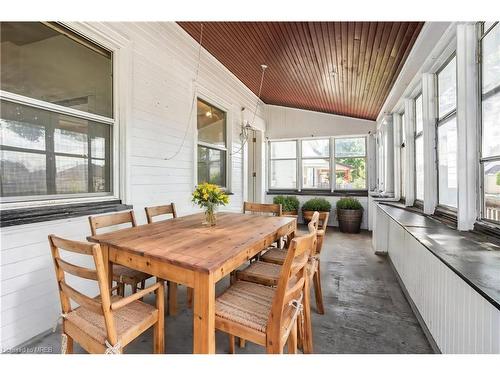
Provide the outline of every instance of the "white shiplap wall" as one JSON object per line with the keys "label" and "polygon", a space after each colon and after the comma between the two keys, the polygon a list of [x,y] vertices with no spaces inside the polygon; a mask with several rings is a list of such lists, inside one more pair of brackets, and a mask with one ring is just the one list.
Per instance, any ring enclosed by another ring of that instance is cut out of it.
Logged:
{"label": "white shiplap wall", "polygon": [[374,245],[376,251],[388,253],[406,289],[434,340],[442,353],[483,353],[500,354],[500,311],[477,292],[419,242],[399,224],[386,214],[380,207],[376,206],[377,213],[376,224],[374,231]]}
{"label": "white shiplap wall", "polygon": [[[175,201],[179,215],[191,213],[195,209],[190,202],[190,194],[194,184],[195,126],[190,127],[185,144],[178,156],[172,160],[164,160],[167,156],[172,155],[181,142],[188,120],[198,48],[195,41],[174,23],[94,23],[89,26],[105,34],[112,30],[128,40],[131,69],[120,90],[129,90],[130,94],[127,133],[127,165],[128,177],[125,181],[125,190],[129,198],[127,203],[133,204],[139,223],[145,222],[144,206]],[[73,239],[84,239],[89,233],[87,217],[76,218],[5,228],[1,229],[1,342],[0,349],[11,348],[52,327],[60,310],[53,267],[46,235],[53,233]],[[242,107],[255,108],[256,96],[212,56],[203,51],[199,77],[199,90],[201,95],[228,110],[228,123],[233,141],[233,150],[239,150],[239,129]],[[233,193],[229,210],[240,210],[243,199],[243,160],[240,152],[232,156],[231,171],[231,189]],[[90,286],[86,289],[91,293],[95,291]]]}

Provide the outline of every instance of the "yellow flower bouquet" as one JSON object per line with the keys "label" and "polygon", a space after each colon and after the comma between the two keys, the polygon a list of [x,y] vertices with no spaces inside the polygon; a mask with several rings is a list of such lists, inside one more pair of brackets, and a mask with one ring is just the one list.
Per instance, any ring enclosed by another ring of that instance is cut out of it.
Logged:
{"label": "yellow flower bouquet", "polygon": [[206,223],[210,225],[210,226],[214,226],[216,223],[215,211],[219,205],[225,205],[229,203],[229,198],[227,194],[218,186],[214,184],[207,183],[203,183],[198,185],[192,195],[192,202],[205,209],[205,213]]}

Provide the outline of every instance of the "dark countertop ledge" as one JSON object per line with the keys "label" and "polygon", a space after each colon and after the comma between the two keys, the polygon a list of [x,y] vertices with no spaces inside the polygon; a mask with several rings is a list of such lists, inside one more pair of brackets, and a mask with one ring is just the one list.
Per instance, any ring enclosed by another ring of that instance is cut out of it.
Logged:
{"label": "dark countertop ledge", "polygon": [[492,241],[490,237],[470,231],[466,232],[458,231],[422,214],[410,211],[399,205],[381,201],[378,206],[434,255],[469,285],[498,309],[500,310],[500,246]]}

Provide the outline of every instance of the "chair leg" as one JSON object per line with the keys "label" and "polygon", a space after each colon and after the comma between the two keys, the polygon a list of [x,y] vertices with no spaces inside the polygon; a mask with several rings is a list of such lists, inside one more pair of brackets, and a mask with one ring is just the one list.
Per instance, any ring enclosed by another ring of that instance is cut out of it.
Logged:
{"label": "chair leg", "polygon": [[153,346],[154,344],[153,352],[156,354],[163,354],[165,351],[165,345],[164,338],[165,332],[164,315],[164,311],[165,295],[163,283],[157,290],[156,293],[156,307],[158,310],[158,320],[154,326],[153,339]]}
{"label": "chair leg", "polygon": [[[65,333],[66,339],[65,352],[62,354],[73,354],[74,352],[74,342],[73,338],[66,334]],[[61,328],[63,331],[64,333],[64,323],[63,321],[63,325]],[[63,349],[62,346],[61,349]],[[62,340],[62,335],[61,338]]]}
{"label": "chair leg", "polygon": [[177,314],[177,283],[170,281],[168,283],[168,300],[169,315],[174,316]]}
{"label": "chair leg", "polygon": [[304,334],[303,330],[304,328],[302,322],[302,317],[300,314],[297,319],[297,348],[302,351],[303,351],[303,340]]}
{"label": "chair leg", "polygon": [[191,310],[193,303],[193,288],[189,287],[187,287],[187,305]]}
{"label": "chair leg", "polygon": [[124,297],[125,293],[125,284],[123,283],[117,283],[118,285],[118,290],[117,292],[119,296]]}
{"label": "chair leg", "polygon": [[297,354],[297,322],[296,320],[292,328],[287,341],[288,343],[288,354]]}
{"label": "chair leg", "polygon": [[303,340],[303,354],[313,354],[313,343],[312,332],[310,298],[310,287],[309,282],[310,278],[306,276],[305,281],[303,299],[303,312],[304,318],[303,333],[304,331]]}
{"label": "chair leg", "polygon": [[246,342],[246,340],[242,338],[239,338],[239,347],[241,348],[245,348]]}
{"label": "chair leg", "polygon": [[228,336],[229,338],[229,354],[235,354],[235,339],[234,335],[229,334]]}
{"label": "chair leg", "polygon": [[133,294],[137,292],[137,284],[133,283],[131,284],[132,294]]}
{"label": "chair leg", "polygon": [[313,277],[313,279],[315,298],[316,302],[317,312],[322,315],[325,313],[324,309],[322,291],[321,285],[320,264],[318,259],[318,266]]}

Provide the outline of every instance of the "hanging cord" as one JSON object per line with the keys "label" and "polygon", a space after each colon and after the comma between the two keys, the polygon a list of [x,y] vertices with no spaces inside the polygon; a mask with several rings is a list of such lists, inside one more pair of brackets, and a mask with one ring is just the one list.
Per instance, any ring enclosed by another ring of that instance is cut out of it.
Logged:
{"label": "hanging cord", "polygon": [[[67,343],[68,339],[67,335],[63,332],[61,334],[61,354],[66,354],[67,350]],[[63,313],[62,312],[56,320],[54,326],[53,324],[52,332],[55,333],[57,329],[57,327],[60,321],[63,322],[63,318],[64,320],[67,316],[67,314]]]}
{"label": "hanging cord", "polygon": [[[256,113],[260,103],[260,99],[263,85],[264,77],[266,68],[267,70],[267,65],[262,64],[264,65],[261,65],[262,71],[257,101],[255,107],[251,124],[252,129],[255,123]],[[241,135],[243,139],[240,148],[230,154],[233,155],[239,153],[243,148],[248,141],[248,130],[243,124],[242,128],[242,132]]]}
{"label": "hanging cord", "polygon": [[200,36],[198,50],[197,64],[195,74],[193,81],[193,93],[192,97],[190,110],[188,118],[188,122],[186,126],[182,141],[178,149],[170,156],[164,158],[164,160],[170,160],[176,157],[181,151],[184,145],[187,138],[188,133],[191,127],[192,117],[194,110],[194,105],[196,101],[197,85],[198,78],[201,58],[201,53],[203,37],[203,23],[201,23],[200,28]]}

